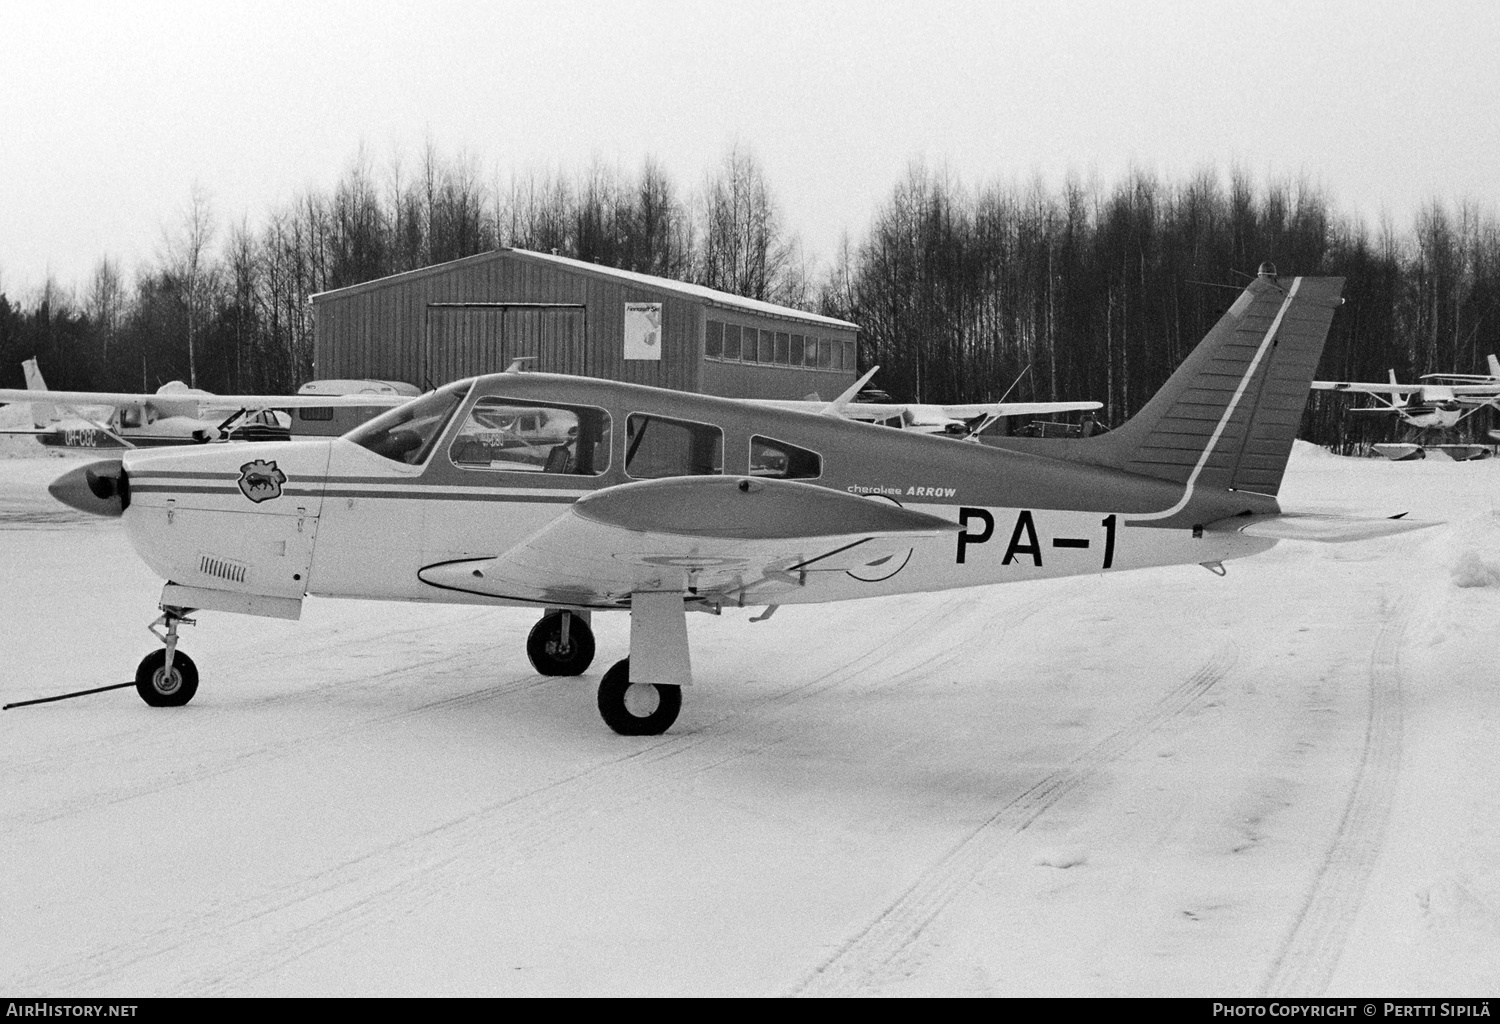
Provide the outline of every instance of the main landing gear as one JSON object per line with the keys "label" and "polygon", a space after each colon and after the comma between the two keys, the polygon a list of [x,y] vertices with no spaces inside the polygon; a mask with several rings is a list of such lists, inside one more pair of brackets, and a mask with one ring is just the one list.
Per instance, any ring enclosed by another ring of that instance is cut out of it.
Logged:
{"label": "main landing gear", "polygon": [[606,724],[617,733],[629,736],[647,736],[663,734],[675,721],[682,707],[682,686],[691,683],[691,674],[683,595],[673,592],[641,592],[631,594],[630,656],[611,667],[601,681],[597,695],[598,708]]}
{"label": "main landing gear", "polygon": [[604,721],[618,734],[630,736],[660,735],[675,722],[681,708],[681,686],[675,685],[631,682],[629,669],[630,658],[618,662],[607,671],[598,688],[597,704]]}
{"label": "main landing gear", "polygon": [[[631,594],[630,657],[617,662],[604,675],[597,692],[597,706],[607,726],[625,736],[649,736],[662,734],[676,721],[682,705],[682,687],[691,681],[683,594],[677,592]],[[593,659],[596,647],[587,611],[549,608],[531,631],[526,644],[528,656],[537,671],[548,676],[577,676],[585,671]]]}
{"label": "main landing gear", "polygon": [[[167,645],[149,654],[141,661],[136,674],[136,688],[143,700],[152,707],[172,707],[186,705],[195,694],[198,686],[198,673],[195,663],[186,655],[176,651],[178,625],[182,623],[192,625],[195,621],[185,616],[191,609],[163,606],[163,614],[147,628]],[[158,630],[165,625],[165,632]]]}
{"label": "main landing gear", "polygon": [[587,612],[577,613],[565,610],[547,613],[533,628],[528,637],[526,647],[529,659],[539,673],[549,676],[575,676],[585,672],[595,656],[595,644]]}

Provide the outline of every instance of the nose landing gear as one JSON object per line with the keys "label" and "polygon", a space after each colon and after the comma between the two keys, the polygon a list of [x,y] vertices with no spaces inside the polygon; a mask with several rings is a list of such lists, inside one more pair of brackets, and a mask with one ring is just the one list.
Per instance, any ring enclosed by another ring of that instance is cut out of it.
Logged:
{"label": "nose landing gear", "polygon": [[195,694],[198,686],[198,672],[192,659],[176,650],[178,640],[177,631],[179,624],[195,625],[195,620],[185,617],[191,609],[163,606],[161,615],[147,628],[165,643],[164,649],[149,653],[139,664],[136,675],[136,688],[143,700],[152,707],[172,707],[186,705]]}

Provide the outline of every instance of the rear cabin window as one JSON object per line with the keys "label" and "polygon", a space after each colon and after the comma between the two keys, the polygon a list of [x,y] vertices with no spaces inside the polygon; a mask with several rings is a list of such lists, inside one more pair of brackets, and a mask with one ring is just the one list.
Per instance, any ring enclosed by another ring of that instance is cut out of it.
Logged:
{"label": "rear cabin window", "polygon": [[595,476],[608,470],[611,418],[605,410],[591,407],[528,402],[497,396],[485,396],[476,402],[449,448],[449,459],[461,469]]}
{"label": "rear cabin window", "polygon": [[723,465],[723,433],[718,427],[707,424],[670,419],[636,413],[628,416],[625,470],[628,476],[641,479],[694,475],[721,474]]}
{"label": "rear cabin window", "polygon": [[749,472],[751,476],[787,479],[812,479],[821,476],[821,457],[815,452],[784,442],[757,435],[752,437],[750,444]]}
{"label": "rear cabin window", "polygon": [[349,440],[385,458],[411,465],[418,465],[424,462],[456,409],[466,396],[473,382],[464,379],[384,413],[344,435]]}

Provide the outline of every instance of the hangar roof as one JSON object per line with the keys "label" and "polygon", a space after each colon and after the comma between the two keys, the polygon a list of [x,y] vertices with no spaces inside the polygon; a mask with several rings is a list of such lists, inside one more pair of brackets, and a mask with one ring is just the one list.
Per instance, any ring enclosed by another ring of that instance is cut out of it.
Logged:
{"label": "hangar roof", "polygon": [[503,255],[556,265],[572,271],[624,281],[655,290],[675,293],[709,305],[756,314],[813,323],[854,331],[860,329],[853,323],[771,303],[748,298],[698,285],[554,255],[516,248],[502,248],[457,260],[392,275],[372,281],[311,295],[312,301],[376,288],[396,280],[443,273],[466,264],[485,262]]}

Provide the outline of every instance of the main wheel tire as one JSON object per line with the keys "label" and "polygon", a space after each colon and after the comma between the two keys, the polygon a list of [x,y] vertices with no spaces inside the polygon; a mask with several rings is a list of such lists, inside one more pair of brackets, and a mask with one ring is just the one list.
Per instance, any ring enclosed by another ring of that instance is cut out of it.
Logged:
{"label": "main wheel tire", "polygon": [[675,721],[681,709],[681,686],[632,682],[629,677],[629,658],[617,662],[607,671],[599,686],[597,700],[600,712],[605,722],[617,733],[629,736],[645,736],[663,734]]}
{"label": "main wheel tire", "polygon": [[568,643],[564,646],[561,641],[561,627],[562,613],[553,613],[543,617],[533,628],[528,637],[526,648],[529,659],[539,673],[549,676],[575,676],[585,672],[595,656],[595,641],[590,627],[579,615],[573,615],[570,625]]}
{"label": "main wheel tire", "polygon": [[198,673],[195,663],[181,651],[174,652],[171,673],[166,671],[166,649],[160,649],[149,654],[141,661],[136,674],[136,687],[140,696],[149,705],[155,707],[172,707],[186,705],[195,694],[198,686]]}

